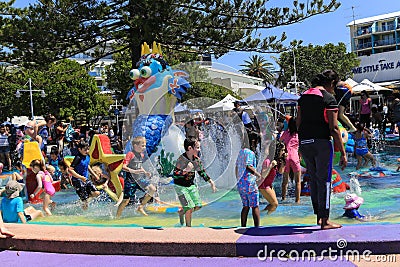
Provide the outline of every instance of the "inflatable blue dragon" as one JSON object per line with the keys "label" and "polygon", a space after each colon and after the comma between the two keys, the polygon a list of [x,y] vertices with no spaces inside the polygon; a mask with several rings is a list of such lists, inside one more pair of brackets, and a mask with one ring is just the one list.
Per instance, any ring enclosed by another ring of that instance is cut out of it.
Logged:
{"label": "inflatable blue dragon", "polygon": [[163,58],[160,45],[153,41],[152,50],[145,42],[141,48],[141,57],[137,64],[137,69],[130,70],[130,77],[134,82],[134,86],[129,92],[127,97],[131,102],[134,101],[138,111],[138,115],[132,126],[132,138],[138,136],[144,136],[146,139],[146,148],[148,156],[156,151],[163,135],[165,134],[172,122],[173,111],[177,101],[185,94],[190,85],[187,80],[188,74],[183,71],[173,70]]}

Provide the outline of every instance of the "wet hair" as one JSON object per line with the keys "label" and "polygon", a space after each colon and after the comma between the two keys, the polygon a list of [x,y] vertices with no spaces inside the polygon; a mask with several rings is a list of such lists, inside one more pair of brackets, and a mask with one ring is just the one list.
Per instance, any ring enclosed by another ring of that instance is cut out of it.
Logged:
{"label": "wet hair", "polygon": [[360,131],[363,131],[365,127],[364,123],[360,122],[358,122],[355,124],[355,128]]}
{"label": "wet hair", "polygon": [[322,86],[324,87],[331,86],[332,81],[334,81],[334,85],[335,87],[338,81],[339,81],[339,77],[337,73],[333,70],[328,69],[328,70],[323,71],[322,73],[317,74],[311,82],[311,83],[313,87],[318,86]]}
{"label": "wet hair", "polygon": [[47,124],[49,121],[56,122],[57,121],[54,115],[50,114],[46,115],[45,120]]}
{"label": "wet hair", "polygon": [[283,163],[284,166],[286,163],[286,158],[282,155],[280,155],[280,153],[282,150],[283,148],[285,151],[285,144],[283,142],[279,141],[276,142],[275,151],[274,160],[278,161],[277,162],[277,168],[279,169]]}
{"label": "wet hair", "polygon": [[64,168],[64,170],[67,170],[69,167],[68,163],[64,160],[62,160],[58,162],[58,166]]}
{"label": "wet hair", "polygon": [[134,145],[138,145],[142,143],[146,142],[146,141],[145,137],[141,136],[137,136],[133,138],[132,142],[132,146]]}
{"label": "wet hair", "polygon": [[58,147],[54,146],[51,148],[50,155],[52,154],[57,155],[59,154],[59,152]]}
{"label": "wet hair", "polygon": [[192,119],[188,121],[185,123],[191,125],[189,126],[194,126],[194,120]]}
{"label": "wet hair", "polygon": [[31,160],[30,167],[33,168],[36,166],[38,166],[41,171],[45,171],[45,165],[43,161],[41,160],[36,159],[32,161]]}
{"label": "wet hair", "polygon": [[89,145],[85,140],[80,140],[77,144],[77,148],[80,149],[86,148],[90,146]]}
{"label": "wet hair", "polygon": [[47,165],[46,168],[49,172],[53,172],[54,174],[55,170],[54,166],[50,165]]}
{"label": "wet hair", "polygon": [[196,139],[192,138],[188,138],[184,140],[184,147],[185,151],[188,151],[189,150],[189,146],[190,147],[194,148],[196,144],[198,141]]}
{"label": "wet hair", "polygon": [[290,117],[289,121],[288,122],[288,129],[290,133],[290,135],[293,135],[297,133],[298,131],[296,123],[296,118],[294,117]]}

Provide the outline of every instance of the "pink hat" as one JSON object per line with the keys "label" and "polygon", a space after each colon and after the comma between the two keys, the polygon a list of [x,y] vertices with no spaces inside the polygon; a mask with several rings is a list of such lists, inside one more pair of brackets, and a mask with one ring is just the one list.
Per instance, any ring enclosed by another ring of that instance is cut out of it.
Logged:
{"label": "pink hat", "polygon": [[359,197],[355,194],[347,194],[345,197],[346,204],[345,205],[343,208],[344,209],[354,209],[359,208],[364,201],[365,200],[361,197]]}

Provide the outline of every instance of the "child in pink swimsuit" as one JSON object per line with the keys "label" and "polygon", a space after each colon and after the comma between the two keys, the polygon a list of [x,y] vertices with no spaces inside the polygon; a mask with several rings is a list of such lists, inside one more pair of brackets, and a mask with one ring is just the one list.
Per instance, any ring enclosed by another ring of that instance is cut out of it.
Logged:
{"label": "child in pink swimsuit", "polygon": [[270,148],[269,155],[273,155],[275,149],[275,155],[273,160],[271,161],[267,157],[264,161],[262,165],[262,169],[261,174],[262,182],[259,186],[259,190],[263,197],[267,200],[269,204],[263,209],[268,211],[267,214],[274,212],[278,206],[278,202],[275,191],[272,186],[274,180],[277,172],[282,173],[285,166],[285,145],[281,142],[277,142],[276,147],[271,143]]}
{"label": "child in pink swimsuit", "polygon": [[[53,205],[55,204],[51,199],[51,195],[52,197],[55,193],[55,189],[53,185],[52,184],[53,181],[50,174],[49,173],[45,168],[44,162],[40,160],[33,160],[30,165],[30,166],[32,170],[36,175],[36,177],[38,185],[32,195],[31,193],[31,198],[33,198],[37,195],[40,194],[40,196],[43,200],[43,209],[47,215],[51,216],[52,214],[49,208],[49,205]],[[41,189],[43,188],[44,190]]]}
{"label": "child in pink swimsuit", "polygon": [[295,202],[298,203],[300,202],[301,185],[301,170],[299,154],[299,141],[296,124],[296,121],[294,117],[290,117],[288,121],[288,127],[283,133],[279,139],[284,142],[288,153],[286,161],[286,165],[285,170],[283,174],[282,187],[282,200],[286,200],[286,196],[289,178],[290,170],[292,170],[294,174],[295,184],[296,182],[295,198]]}

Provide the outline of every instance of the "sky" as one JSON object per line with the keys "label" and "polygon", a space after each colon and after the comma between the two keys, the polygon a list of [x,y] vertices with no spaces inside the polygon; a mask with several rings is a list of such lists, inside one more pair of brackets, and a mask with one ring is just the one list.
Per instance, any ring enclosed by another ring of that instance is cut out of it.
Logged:
{"label": "sky", "polygon": [[[349,28],[345,26],[353,20],[353,9],[355,20],[359,19],[400,11],[400,0],[338,0],[342,5],[334,12],[326,14],[314,16],[300,23],[277,28],[267,31],[262,31],[263,36],[272,35],[279,35],[284,31],[288,37],[285,43],[287,46],[292,39],[303,40],[303,45],[307,45],[310,43],[314,45],[324,45],[328,43],[338,44],[340,42],[347,44],[347,50],[351,51],[350,40],[350,35]],[[240,65],[244,64],[244,60],[248,60],[253,55],[258,53],[244,52],[231,52],[214,61],[229,66],[233,70],[237,70],[241,69]],[[285,7],[283,6],[291,7],[293,0],[271,0],[266,4],[272,7],[276,6]],[[16,0],[15,6],[22,7],[35,2],[34,0]],[[263,56],[270,62],[276,65],[271,57],[271,54],[257,54]],[[279,57],[279,54],[272,54],[272,56]],[[305,0],[299,0],[299,2],[308,2]]]}
{"label": "sky", "polygon": [[[286,32],[287,38],[284,44],[288,45],[292,39],[303,40],[303,45],[313,44],[314,45],[324,45],[330,43],[337,44],[341,42],[345,43],[349,52],[351,51],[350,36],[350,30],[346,25],[353,21],[353,11],[352,6],[354,6],[354,16],[356,20],[373,16],[400,11],[400,0],[338,0],[342,5],[334,12],[326,14],[314,16],[300,23],[277,28],[266,33],[270,35],[276,35],[280,36],[281,32]],[[270,62],[276,65],[274,61],[270,58],[271,54],[261,54],[246,52],[230,52],[217,60],[218,63],[225,64],[230,66],[235,69],[241,69],[240,65],[244,63],[244,60],[248,60],[251,55],[262,55]],[[289,7],[293,1],[279,0],[270,0],[271,4],[279,2],[282,8],[285,4]],[[279,54],[272,54],[272,56],[279,57]],[[299,2],[307,2],[303,0],[299,0]]]}

